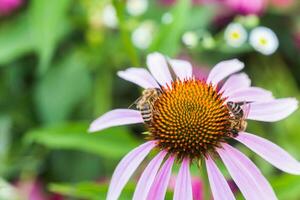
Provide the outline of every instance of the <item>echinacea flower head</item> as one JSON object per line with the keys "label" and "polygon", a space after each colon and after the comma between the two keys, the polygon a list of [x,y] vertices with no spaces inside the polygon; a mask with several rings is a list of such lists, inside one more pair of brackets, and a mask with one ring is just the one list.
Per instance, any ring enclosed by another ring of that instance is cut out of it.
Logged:
{"label": "echinacea flower head", "polygon": [[247,38],[247,32],[246,30],[241,24],[237,23],[230,23],[226,28],[224,33],[224,37],[227,44],[232,47],[239,47],[243,45],[246,42]]}
{"label": "echinacea flower head", "polygon": [[257,51],[265,55],[270,55],[272,54],[278,49],[279,43],[278,39],[275,33],[270,29],[269,28],[260,26],[261,27],[257,27],[251,31],[249,40],[252,47]]}
{"label": "echinacea flower head", "polygon": [[[124,71],[119,71],[118,74],[121,78],[134,83],[148,91],[154,89],[160,92],[153,103],[149,104],[151,109],[147,113],[147,119],[146,126],[149,132],[146,138],[147,142],[135,148],[122,159],[116,168],[110,183],[107,200],[116,200],[120,197],[122,190],[141,163],[153,149],[157,153],[144,170],[140,177],[133,195],[133,200],[163,200],[170,180],[173,165],[180,165],[175,185],[173,199],[178,200],[193,200],[192,183],[190,171],[190,165],[197,164],[201,161],[206,164],[198,167],[206,167],[212,193],[215,200],[231,200],[236,199],[227,182],[215,162],[218,158],[222,160],[233,180],[247,200],[259,200],[264,199],[273,200],[277,198],[269,183],[251,160],[228,142],[234,140],[241,142],[274,166],[286,172],[300,175],[300,163],[278,146],[271,142],[254,134],[245,132],[244,128],[236,128],[236,116],[229,105],[236,104],[240,114],[244,112],[243,119],[239,117],[239,122],[249,120],[272,122],[283,119],[295,111],[298,106],[297,100],[293,98],[275,99],[270,92],[261,88],[250,86],[251,82],[248,76],[241,71],[245,65],[237,59],[222,61],[213,68],[205,80],[199,80],[193,76],[191,64],[183,60],[169,59],[158,53],[152,53],[147,58],[148,71],[142,68],[130,68]],[[145,115],[145,110],[127,109],[115,109],[96,119],[91,125],[89,131],[98,131],[110,127],[128,124],[144,123]]]}

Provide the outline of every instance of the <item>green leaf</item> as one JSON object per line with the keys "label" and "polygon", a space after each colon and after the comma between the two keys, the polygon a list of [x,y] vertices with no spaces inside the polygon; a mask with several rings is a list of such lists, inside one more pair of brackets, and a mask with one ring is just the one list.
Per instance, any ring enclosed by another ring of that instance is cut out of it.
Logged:
{"label": "green leaf", "polygon": [[271,180],[271,183],[278,197],[278,199],[283,200],[295,200],[299,199],[300,195],[300,178],[299,176],[285,175],[281,175]]}
{"label": "green leaf", "polygon": [[[82,198],[90,200],[94,200],[105,199],[108,189],[108,182],[106,183],[84,182],[81,182],[77,183],[55,183],[49,184],[48,188],[52,192],[71,197],[78,198],[82,199]],[[131,200],[137,183],[129,182],[123,190],[121,195],[119,199],[122,200]],[[171,200],[173,195],[172,194],[173,192],[168,190],[165,197],[165,200]]]}
{"label": "green leaf", "polygon": [[198,20],[186,20],[186,25],[187,30],[194,30],[198,29],[203,30],[207,29],[208,27],[212,22],[214,18],[217,14],[217,7],[213,5],[208,5],[204,6],[194,6],[189,9],[189,15],[190,19],[200,19]]}
{"label": "green leaf", "polygon": [[9,154],[9,149],[11,145],[11,134],[12,122],[11,118],[5,115],[0,115],[0,160],[1,164],[0,169],[0,174],[4,174],[4,172],[7,166],[6,159],[8,158]]}
{"label": "green leaf", "polygon": [[53,183],[49,185],[49,189],[51,192],[58,193],[63,195],[68,196],[79,198],[83,198],[91,200],[105,199],[107,189],[107,185],[101,185],[96,183],[90,182],[82,182],[80,183],[73,184],[67,183]]}
{"label": "green leaf", "polygon": [[28,17],[22,15],[15,19],[16,20],[9,21],[6,23],[1,24],[0,35],[0,64],[3,65],[11,62],[21,56],[32,51],[34,48],[35,42],[33,38],[34,37],[31,37],[30,31],[28,28],[29,24],[28,19]]}
{"label": "green leaf", "polygon": [[73,54],[67,55],[65,59],[54,67],[50,69],[48,73],[38,82],[35,92],[35,100],[38,112],[41,119],[45,122],[52,123],[61,121],[67,118],[71,113],[77,104],[81,102],[88,95],[91,88],[91,78],[87,69],[85,60],[83,60],[81,55]]}
{"label": "green leaf", "polygon": [[112,128],[104,130],[99,133],[87,134],[88,124],[82,122],[80,123],[65,123],[65,124],[49,126],[37,129],[27,132],[24,141],[28,144],[33,143],[37,143],[45,146],[51,149],[69,149],[78,150],[86,152],[93,153],[109,159],[117,159],[123,156],[139,144],[125,127],[120,127]]}
{"label": "green leaf", "polygon": [[173,22],[169,24],[162,24],[160,28],[159,27],[159,32],[154,39],[154,40],[150,48],[150,51],[159,51],[170,56],[173,56],[179,51],[181,34],[185,28],[186,22],[189,18],[189,14],[190,2],[189,0],[180,0],[172,9],[170,12],[172,14],[173,18]]}
{"label": "green leaf", "polygon": [[30,19],[30,27],[32,36],[36,42],[36,49],[39,56],[39,73],[44,73],[48,67],[54,52],[56,46],[60,38],[65,35],[70,29],[70,25],[67,21],[66,13],[67,13],[71,0],[50,0],[52,1],[44,0],[31,0],[30,3],[29,15]]}
{"label": "green leaf", "polygon": [[[82,182],[73,184],[67,183],[53,183],[49,185],[49,190],[52,192],[58,193],[67,196],[78,198],[82,198],[86,199],[93,200],[105,199],[108,188],[108,185],[104,183],[98,184],[100,183],[88,182]],[[131,200],[135,188],[135,184],[129,183],[124,189],[121,196],[120,200]]]}

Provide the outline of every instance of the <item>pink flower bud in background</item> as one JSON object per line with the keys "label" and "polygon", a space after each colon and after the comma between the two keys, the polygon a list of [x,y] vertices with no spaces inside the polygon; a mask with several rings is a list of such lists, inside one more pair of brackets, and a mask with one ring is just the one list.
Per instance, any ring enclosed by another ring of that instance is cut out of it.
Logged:
{"label": "pink flower bud in background", "polygon": [[261,14],[264,10],[266,6],[266,0],[250,0],[252,1],[246,0],[223,0],[224,4],[226,5],[235,12],[239,13],[240,14]]}
{"label": "pink flower bud in background", "polygon": [[26,199],[35,200],[44,200],[48,199],[44,193],[43,190],[43,186],[41,182],[37,180],[31,179],[27,180],[25,180],[19,181],[17,182],[16,187],[17,187],[19,192],[22,197],[26,197]]}
{"label": "pink flower bud in background", "polygon": [[193,199],[196,200],[203,200],[203,184],[199,178],[195,177],[193,177],[192,180],[192,185]]}
{"label": "pink flower bud in background", "polygon": [[30,179],[26,180],[20,180],[16,182],[15,186],[20,197],[24,197],[24,199],[33,200],[62,200],[65,198],[59,194],[54,193],[48,194],[45,191],[45,187],[44,183],[40,180],[34,179]]}
{"label": "pink flower bud in background", "polygon": [[294,0],[269,0],[271,5],[278,8],[288,8],[295,4],[296,1]]}
{"label": "pink flower bud in background", "polygon": [[[163,4],[164,5],[168,5],[168,6],[173,4],[177,1],[175,0],[160,0],[159,2]],[[193,4],[195,5],[199,4],[197,5],[205,3],[208,1],[212,1],[210,0],[192,0]]]}
{"label": "pink flower bud in background", "polygon": [[20,7],[23,2],[23,0],[0,0],[0,16],[8,15],[14,11],[18,8]]}

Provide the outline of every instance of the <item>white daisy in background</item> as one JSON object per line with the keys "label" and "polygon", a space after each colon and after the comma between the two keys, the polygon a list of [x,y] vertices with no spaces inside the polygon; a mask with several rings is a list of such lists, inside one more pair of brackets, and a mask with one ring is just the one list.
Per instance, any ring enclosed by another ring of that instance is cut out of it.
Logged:
{"label": "white daisy in background", "polygon": [[126,4],[126,8],[128,13],[133,16],[137,16],[141,15],[145,13],[148,7],[148,0],[127,0]]}
{"label": "white daisy in background", "polygon": [[162,16],[161,21],[163,24],[171,24],[172,23],[174,19],[173,20],[173,15],[171,13],[167,12],[168,13],[164,13]]}
{"label": "white daisy in background", "polygon": [[196,46],[197,46],[198,42],[198,37],[196,33],[192,31],[187,31],[189,32],[185,32],[182,37],[182,42],[188,47],[192,48]]}
{"label": "white daisy in background", "polygon": [[269,28],[260,26],[252,30],[250,34],[250,38],[249,40],[252,47],[257,51],[265,55],[270,55],[274,53],[277,49],[279,45],[279,42],[277,37],[275,33],[270,29]]}
{"label": "white daisy in background", "polygon": [[247,38],[247,32],[243,26],[241,24],[237,23],[231,23],[225,28],[224,38],[226,42],[229,46],[234,47],[236,48],[241,46],[246,42]]}
{"label": "white daisy in background", "polygon": [[133,31],[132,36],[131,38],[133,43],[137,48],[142,49],[147,49],[151,43],[153,39],[154,30],[155,26],[154,26],[153,22],[149,21],[145,21]]}
{"label": "white daisy in background", "polygon": [[117,28],[118,24],[118,21],[115,8],[114,9],[113,5],[109,4],[107,5],[103,8],[102,19],[104,25],[110,28]]}

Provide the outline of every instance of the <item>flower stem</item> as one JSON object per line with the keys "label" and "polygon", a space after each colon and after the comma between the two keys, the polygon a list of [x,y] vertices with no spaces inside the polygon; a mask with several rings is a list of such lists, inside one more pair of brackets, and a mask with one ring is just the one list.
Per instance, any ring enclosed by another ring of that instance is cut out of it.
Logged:
{"label": "flower stem", "polygon": [[199,167],[202,179],[203,191],[203,199],[206,200],[211,200],[211,193],[209,183],[208,177],[206,169],[207,168],[203,165],[205,164],[199,164]]}
{"label": "flower stem", "polygon": [[130,34],[127,28],[125,18],[124,12],[125,8],[125,0],[113,0],[113,4],[116,10],[117,17],[118,19],[121,36],[125,50],[127,53],[130,59],[132,64],[135,66],[140,66],[140,64],[137,52],[131,41]]}

